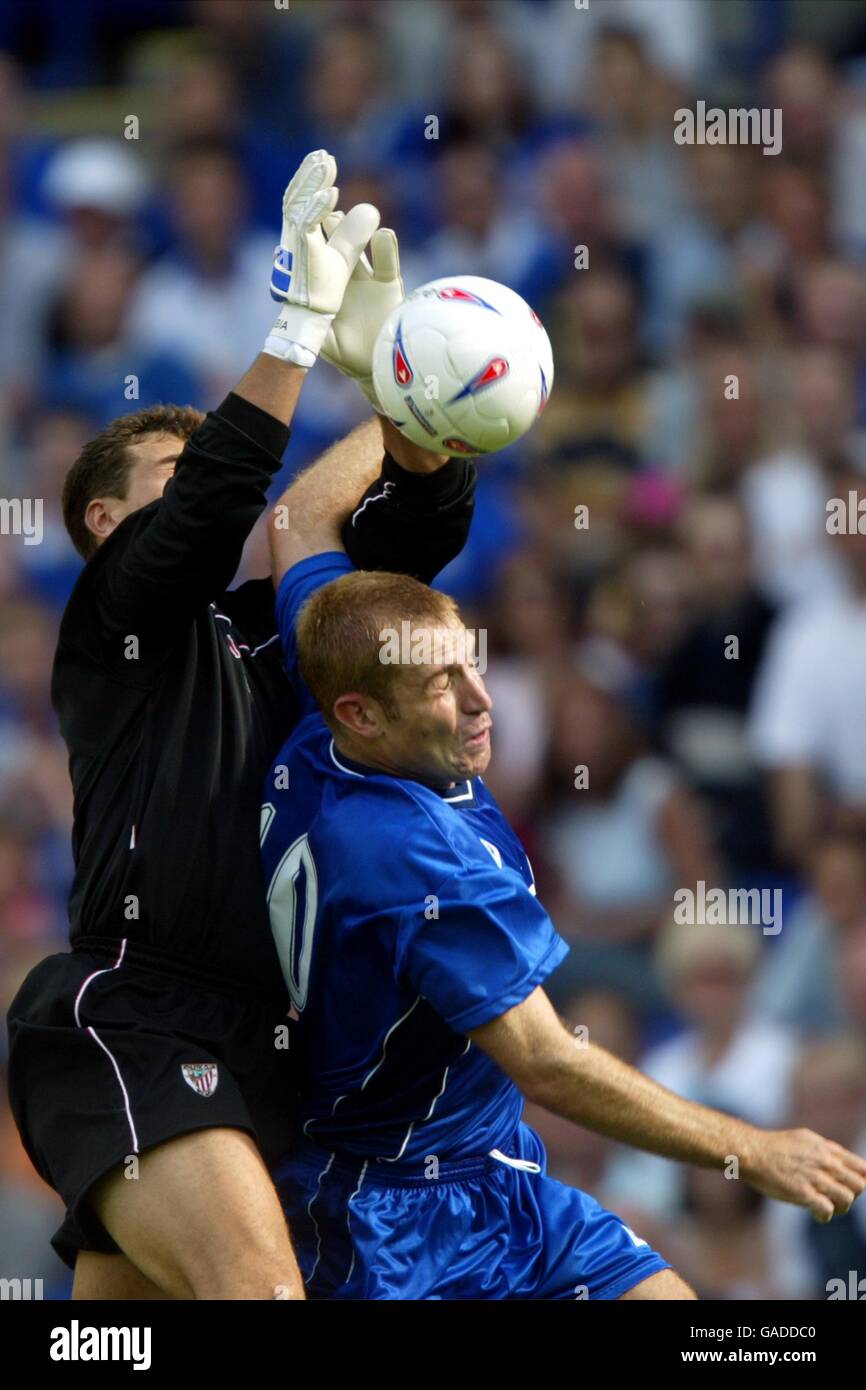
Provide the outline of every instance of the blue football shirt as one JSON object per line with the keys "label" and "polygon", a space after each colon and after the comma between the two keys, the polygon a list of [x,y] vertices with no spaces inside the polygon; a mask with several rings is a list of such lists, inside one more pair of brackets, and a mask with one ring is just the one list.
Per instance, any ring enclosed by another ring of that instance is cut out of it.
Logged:
{"label": "blue football shirt", "polygon": [[299,1053],[302,1091],[298,1123],[307,1139],[336,1150],[389,1162],[415,1162],[432,1154],[444,1161],[487,1153],[512,1137],[524,1103],[513,1081],[464,1035],[518,1004],[559,964],[568,950],[536,896],[531,868],[522,847],[480,777],[441,792],[416,781],[378,773],[343,756],[298,674],[294,624],[303,602],[320,586],[353,569],[346,555],[334,551],[302,562],[285,574],[277,595],[277,615],[288,667],[302,701],[303,716],[277,757],[266,784],[262,818],[262,852],[272,927],[298,1021],[290,1043]]}

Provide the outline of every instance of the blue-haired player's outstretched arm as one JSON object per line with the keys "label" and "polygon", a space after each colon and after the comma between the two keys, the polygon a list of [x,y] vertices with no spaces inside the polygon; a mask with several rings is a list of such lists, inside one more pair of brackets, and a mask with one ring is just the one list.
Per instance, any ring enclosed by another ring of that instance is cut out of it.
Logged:
{"label": "blue-haired player's outstretched arm", "polygon": [[592,1197],[546,1177],[543,1145],[520,1120],[525,1096],[606,1135],[677,1160],[721,1168],[731,1154],[739,1155],[740,1175],[769,1196],[807,1205],[822,1221],[847,1208],[866,1183],[865,1161],[808,1131],[767,1132],[681,1099],[593,1044],[582,1048],[556,1018],[541,985],[567,952],[536,894],[527,856],[481,780],[490,756],[491,705],[468,634],[451,599],[404,575],[356,572],[339,546],[338,522],[308,474],[308,494],[289,495],[289,528],[277,543],[278,615],[284,649],[306,713],[278,756],[265,791],[262,823],[264,864],[272,926],[298,1023],[292,1042],[303,1070],[296,1143],[278,1180],[308,1291],[312,1297],[360,1299],[457,1299],[692,1298],[693,1294],[660,1255]]}

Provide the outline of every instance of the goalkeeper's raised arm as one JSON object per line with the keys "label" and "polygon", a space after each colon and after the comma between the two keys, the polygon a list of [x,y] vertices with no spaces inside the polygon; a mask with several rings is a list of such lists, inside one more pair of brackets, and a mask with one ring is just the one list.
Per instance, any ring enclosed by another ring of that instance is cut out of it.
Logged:
{"label": "goalkeeper's raised arm", "polygon": [[190,408],[156,407],[120,419],[87,445],[69,474],[64,491],[64,512],[69,534],[86,560],[130,517],[139,514],[99,567],[99,597],[108,617],[121,623],[143,620],[171,598],[170,615],[187,615],[201,599],[225,588],[235,572],[246,537],[267,505],[267,488],[279,467],[302,384],[331,328],[360,254],[378,223],[378,211],[367,204],[354,207],[345,218],[332,219],[333,235],[326,241],[322,221],[333,214],[338,195],[334,157],[322,150],[308,154],[285,191],[280,243],[275,252],[270,289],[281,309],[260,355],[222,405],[205,417]]}
{"label": "goalkeeper's raised arm", "polygon": [[[296,563],[316,553],[344,549],[357,568],[395,570],[429,582],[464,546],[473,514],[476,474],[474,463],[423,449],[404,437],[383,414],[374,389],[372,371],[373,350],[381,324],[404,297],[396,235],[391,229],[373,230],[369,255],[358,256],[339,308],[322,340],[321,355],[340,371],[354,380],[378,416],[378,423],[371,420],[334,445],[309,470],[291,484],[272,512],[270,538],[275,584]],[[331,244],[340,244],[352,227],[354,210],[347,215],[331,210],[323,221]],[[285,273],[281,264],[275,267],[275,278],[281,287]]]}

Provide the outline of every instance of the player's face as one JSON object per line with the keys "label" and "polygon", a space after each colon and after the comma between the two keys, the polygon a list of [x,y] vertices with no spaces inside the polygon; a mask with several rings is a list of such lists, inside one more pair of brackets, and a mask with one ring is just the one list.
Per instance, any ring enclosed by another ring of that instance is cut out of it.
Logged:
{"label": "player's face", "polygon": [[168,481],[173,476],[176,462],[184,446],[184,441],[172,435],[157,435],[144,437],[129,448],[129,455],[134,461],[129,476],[127,496],[123,501],[128,515],[161,497]]}
{"label": "player's face", "polygon": [[[461,624],[429,630],[429,647],[435,659],[427,663],[402,665],[395,679],[393,696],[398,715],[388,723],[384,738],[387,748],[380,748],[395,768],[434,785],[444,786],[484,773],[491,757],[491,701],[478,668],[473,638]],[[420,637],[422,653],[428,630],[413,629],[413,651]]]}
{"label": "player's face", "polygon": [[102,541],[129,515],[161,497],[167,483],[173,474],[176,462],[184,446],[184,440],[172,435],[161,434],[144,436],[129,447],[128,453],[131,461],[128,477],[126,498],[108,496],[93,500],[88,506],[87,521],[90,528]]}

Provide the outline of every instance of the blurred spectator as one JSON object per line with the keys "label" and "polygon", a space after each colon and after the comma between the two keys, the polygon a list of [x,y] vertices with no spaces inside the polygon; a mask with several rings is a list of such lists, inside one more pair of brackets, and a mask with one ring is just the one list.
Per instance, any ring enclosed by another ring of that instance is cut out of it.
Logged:
{"label": "blurred spectator", "polygon": [[666,72],[688,82],[707,74],[718,22],[716,15],[711,20],[705,5],[682,0],[656,0],[649,6],[642,0],[607,0],[578,11],[573,0],[553,0],[548,9],[547,23],[537,25],[539,80],[551,104],[568,105],[578,100],[591,79],[592,37],[609,26],[629,30],[639,36],[653,61]]}
{"label": "blurred spectator", "polygon": [[4,948],[29,947],[31,943],[47,941],[53,932],[60,928],[56,904],[37,882],[37,842],[32,830],[26,829],[20,818],[20,810],[14,818],[10,810],[0,813],[0,940]]}
{"label": "blurred spectator", "polygon": [[631,696],[649,723],[654,716],[657,682],[665,663],[685,634],[689,620],[689,574],[682,551],[672,545],[650,544],[635,550],[607,591],[607,614],[603,613],[604,586],[599,586],[594,595],[591,620],[623,645],[633,663]]}
{"label": "blurred spectator", "polygon": [[736,882],[765,869],[773,860],[770,827],[761,778],[748,743],[747,718],[755,677],[775,611],[753,588],[748,527],[743,509],[734,495],[699,496],[686,506],[679,525],[691,577],[691,619],[687,630],[663,664],[658,683],[657,704],[658,729],[663,748],[680,767],[711,810],[711,826],[718,852]]}
{"label": "blurred spectator", "polygon": [[551,326],[556,348],[561,390],[554,393],[539,426],[539,445],[569,466],[599,457],[622,469],[635,467],[640,441],[647,426],[634,291],[627,278],[616,272],[600,270],[589,276],[578,274],[558,298]]}
{"label": "blurred spectator", "polygon": [[808,347],[796,350],[785,365],[789,386],[787,406],[794,429],[792,442],[751,463],[742,476],[741,493],[752,526],[754,570],[765,595],[778,604],[838,592],[844,585],[844,568],[827,535],[825,506],[827,494],[826,472],[844,449],[857,418],[855,381],[849,360],[836,349]]}
{"label": "blurred spectator", "polygon": [[749,471],[776,443],[776,419],[770,381],[770,367],[765,357],[745,343],[719,343],[708,350],[699,365],[701,397],[701,431],[693,482],[718,486],[741,486]]}
{"label": "blurred spectator", "polygon": [[755,215],[756,163],[761,153],[742,145],[695,145],[688,148],[686,157],[692,212],[676,227],[674,254],[667,234],[657,237],[652,247],[648,275],[648,331],[652,347],[667,354],[682,348],[689,311],[710,298],[728,297],[748,304],[753,311],[760,307],[750,292],[756,277],[762,284],[770,253],[766,231],[757,225]]}
{"label": "blurred spectator", "polygon": [[795,304],[800,331],[807,342],[816,346],[839,350],[848,355],[856,377],[858,400],[858,413],[862,419],[866,408],[866,271],[840,260],[816,262],[797,281]]}
{"label": "blurred spectator", "polygon": [[[827,1299],[830,1279],[840,1280],[848,1298],[849,1272],[855,1270],[859,1279],[866,1265],[866,1211],[861,1198],[848,1212],[825,1224],[816,1222],[806,1209],[773,1203],[769,1217],[781,1298]],[[815,1130],[866,1158],[866,1045],[862,1036],[846,1034],[832,1040],[811,1044],[803,1050],[792,1079],[792,1098],[785,1124]]]}
{"label": "blurred spectator", "polygon": [[[316,29],[306,66],[304,116],[300,133],[305,151],[320,146],[331,150],[339,161],[347,165],[385,163],[397,140],[403,112],[392,102],[389,75],[387,35],[379,32],[374,24],[348,14]],[[419,122],[419,137],[423,138],[423,124]]]}
{"label": "blurred spectator", "polygon": [[[866,510],[866,459],[861,442],[854,442],[829,476],[827,498],[845,505],[844,532],[831,537],[848,570],[849,590],[797,608],[775,627],[759,676],[750,732],[756,757],[771,772],[775,831],[778,847],[794,863],[801,863],[823,827],[866,829],[866,728],[862,716],[866,694],[866,536],[857,529],[858,506]],[[847,516],[854,506],[854,526]]]}
{"label": "blurred spectator", "polygon": [[412,256],[403,258],[402,269],[407,293],[424,281],[469,271],[507,284],[533,303],[545,289],[543,259],[548,245],[538,219],[527,207],[507,201],[501,168],[492,152],[481,143],[466,143],[447,148],[434,168],[443,227]]}
{"label": "blurred spectator", "polygon": [[125,248],[130,252],[138,239],[135,220],[144,205],[149,185],[138,157],[123,142],[98,139],[66,142],[51,158],[42,181],[46,200],[59,220],[54,227],[31,218],[16,218],[10,214],[11,174],[4,151],[0,148],[0,217],[10,219],[0,239],[0,265],[3,302],[0,317],[0,378],[19,392],[38,390],[37,373],[44,366],[42,348],[52,302],[61,291],[70,266],[82,259]]}
{"label": "blurred spectator", "polygon": [[769,105],[784,110],[784,143],[786,155],[825,172],[832,180],[833,202],[833,229],[844,249],[861,257],[866,251],[864,186],[866,171],[866,106],[840,87],[826,53],[806,43],[793,42],[779,53],[769,65],[765,75],[765,90]]}
{"label": "blurred spectator", "polygon": [[535,147],[542,132],[534,93],[528,83],[520,55],[503,27],[486,19],[475,7],[467,7],[467,19],[456,25],[451,34],[446,72],[446,84],[439,122],[439,138],[445,146],[470,141],[481,145],[496,154],[512,179],[519,170],[521,162]]}
{"label": "blurred spectator", "polygon": [[[658,942],[657,963],[664,986],[686,1027],[679,1035],[651,1050],[641,1061],[641,1069],[662,1085],[692,1100],[742,1116],[753,1123],[774,1127],[781,1125],[789,1108],[793,1070],[799,1054],[795,1032],[749,1013],[750,988],[761,956],[760,929],[744,924],[679,924],[670,922]],[[633,1201],[648,1212],[670,1216],[680,1208],[684,1170],[652,1155],[621,1151],[608,1178],[618,1199]]]}
{"label": "blurred spectator", "polygon": [[866,912],[862,912],[858,921],[847,929],[839,933],[839,978],[843,1000],[848,1018],[866,1039]]}
{"label": "blurred spectator", "polygon": [[863,921],[866,908],[866,845],[859,835],[836,833],[825,836],[808,856],[808,892],[785,917],[782,932],[767,952],[756,985],[755,1010],[763,1017],[816,1035],[840,1028],[846,1019],[843,989],[842,943],[849,931]]}
{"label": "blurred spectator", "polygon": [[131,333],[150,352],[179,358],[187,370],[202,381],[205,404],[216,404],[238,379],[261,348],[274,319],[274,307],[266,284],[275,238],[245,231],[247,189],[245,173],[230,145],[208,139],[179,147],[171,159],[169,186],[172,216],[179,243],[178,251],[166,253],[140,280],[132,307]]}
{"label": "blurred spectator", "polygon": [[72,141],[63,146],[53,158],[46,172],[44,189],[47,201],[61,215],[73,244],[82,251],[97,251],[133,240],[134,219],[144,206],[148,193],[148,182],[138,157],[126,142],[101,140]]}
{"label": "blurred spectator", "polygon": [[551,707],[549,755],[538,823],[540,859],[545,871],[540,891],[561,933],[573,943],[573,959],[588,971],[587,982],[616,983],[629,990],[639,977],[645,990],[649,988],[645,943],[668,913],[676,886],[719,881],[703,813],[668,763],[649,752],[645,738],[618,696],[597,686],[598,676],[564,675]]}
{"label": "blurred spectator", "polygon": [[803,272],[807,265],[827,255],[830,249],[830,229],[828,224],[830,211],[829,190],[821,172],[809,166],[773,159],[770,169],[763,173],[759,188],[761,215],[778,240],[773,253],[776,273],[794,276]]}
{"label": "blurred spectator", "polygon": [[0,145],[0,393],[20,392],[32,375],[38,357],[40,334],[49,303],[63,272],[67,242],[61,230],[16,212],[13,204],[12,173],[8,152]]}
{"label": "blurred spectator", "polygon": [[520,827],[526,819],[543,769],[550,713],[548,705],[551,683],[568,659],[569,613],[567,598],[542,553],[518,552],[503,567],[489,633],[490,665],[485,680],[493,701],[494,734],[496,753],[486,778],[506,816]]}
{"label": "blurred spectator", "polygon": [[49,696],[56,622],[39,601],[11,597],[0,604],[0,808],[12,809],[23,822],[67,833],[71,825],[71,794],[64,745],[59,741]]}
{"label": "blurred spectator", "polygon": [[825,260],[812,265],[797,282],[796,303],[800,328],[807,341],[822,347],[835,348],[851,354],[856,366],[862,365],[866,342],[866,278],[859,268],[841,260]]}
{"label": "blurred spectator", "polygon": [[[236,155],[247,175],[250,219],[265,226],[271,225],[288,178],[307,150],[293,125],[292,91],[267,66],[278,65],[278,56],[270,50],[262,31],[264,7],[242,4],[238,23],[229,35],[223,32],[217,44],[215,38],[174,56],[159,74],[156,92],[160,137],[159,158],[170,162],[172,149],[194,142],[211,141],[228,145]],[[250,97],[259,84],[259,99],[277,108],[271,111],[275,124],[263,125],[250,117]],[[196,17],[211,20],[226,6],[198,6]],[[280,97],[279,104],[273,101],[275,78]],[[163,238],[171,231],[161,227]]]}
{"label": "blurred spectator", "polygon": [[646,38],[634,29],[606,26],[598,33],[593,68],[592,111],[599,128],[598,145],[611,176],[611,191],[621,224],[637,242],[660,235],[670,236],[688,212],[686,181],[681,152],[671,139],[673,111],[664,82],[650,60]]}
{"label": "blurred spectator", "polygon": [[131,321],[131,310],[141,270],[133,254],[119,247],[108,247],[82,254],[71,263],[50,320],[41,391],[43,401],[87,417],[99,429],[126,411],[167,400],[194,405],[202,398],[202,383],[168,343],[139,345]]}
{"label": "blurred spectator", "polygon": [[668,1223],[662,1240],[666,1257],[691,1285],[700,1299],[742,1301],[780,1298],[777,1268],[766,1218],[767,1200],[742,1180],[735,1180],[716,1170],[688,1167],[683,1170],[682,1207],[675,1220]]}
{"label": "blurred spectator", "polygon": [[538,201],[543,216],[556,243],[551,260],[551,288],[568,281],[576,268],[582,267],[581,273],[618,268],[639,284],[644,274],[644,258],[641,247],[620,227],[611,201],[606,172],[598,148],[586,138],[557,140],[541,160],[538,176]]}

